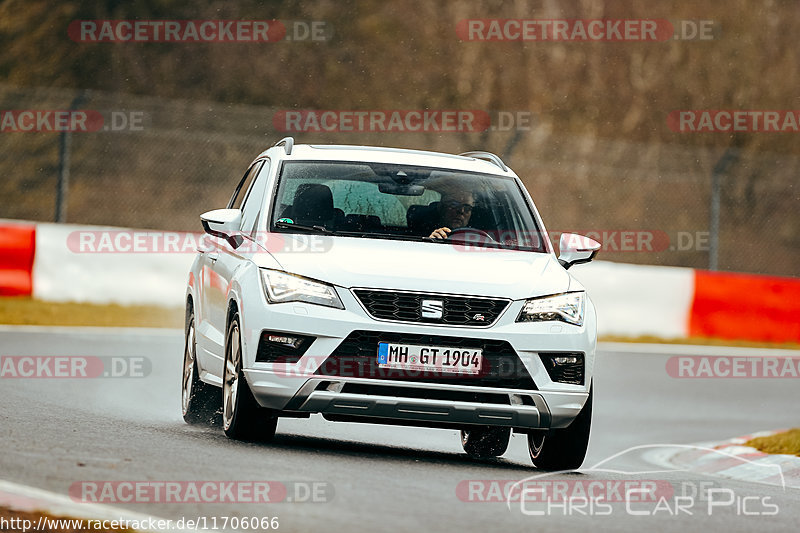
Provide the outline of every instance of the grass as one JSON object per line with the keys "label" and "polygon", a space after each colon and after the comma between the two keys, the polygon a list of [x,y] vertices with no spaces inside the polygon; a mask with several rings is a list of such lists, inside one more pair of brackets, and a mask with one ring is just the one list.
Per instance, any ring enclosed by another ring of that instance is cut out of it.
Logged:
{"label": "grass", "polygon": [[754,448],[765,453],[774,454],[784,454],[800,456],[800,428],[796,428],[770,436],[754,438],[744,444]]}
{"label": "grass", "polygon": [[653,336],[624,337],[620,336],[605,335],[597,339],[602,342],[622,342],[645,343],[670,344],[681,344],[736,347],[768,348],[779,349],[800,349],[800,344],[796,343],[774,343],[743,340],[694,337],[686,338],[674,338],[666,339]]}
{"label": "grass", "polygon": [[180,308],[169,308],[143,305],[127,306],[112,304],[67,303],[47,302],[24,297],[0,297],[0,324],[22,325],[69,326],[134,327],[182,328],[184,323],[184,310]]}

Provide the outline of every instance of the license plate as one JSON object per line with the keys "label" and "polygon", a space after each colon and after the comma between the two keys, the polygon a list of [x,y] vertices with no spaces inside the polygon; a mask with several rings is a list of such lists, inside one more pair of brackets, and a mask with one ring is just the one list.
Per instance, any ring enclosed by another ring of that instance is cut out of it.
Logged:
{"label": "license plate", "polygon": [[482,364],[482,349],[459,348],[436,346],[413,345],[378,342],[378,366],[387,368],[423,371],[435,371],[451,373],[476,375],[480,373]]}

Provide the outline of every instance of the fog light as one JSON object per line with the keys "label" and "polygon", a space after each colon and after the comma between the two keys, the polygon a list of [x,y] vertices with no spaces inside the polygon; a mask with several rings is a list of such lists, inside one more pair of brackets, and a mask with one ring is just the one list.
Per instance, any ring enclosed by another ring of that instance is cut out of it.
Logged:
{"label": "fog light", "polygon": [[579,361],[578,357],[574,356],[563,356],[559,357],[552,357],[553,362],[559,365],[568,364],[574,364]]}
{"label": "fog light", "polygon": [[267,335],[267,340],[272,343],[291,347],[296,348],[302,343],[303,339],[298,337],[285,336],[273,335]]}

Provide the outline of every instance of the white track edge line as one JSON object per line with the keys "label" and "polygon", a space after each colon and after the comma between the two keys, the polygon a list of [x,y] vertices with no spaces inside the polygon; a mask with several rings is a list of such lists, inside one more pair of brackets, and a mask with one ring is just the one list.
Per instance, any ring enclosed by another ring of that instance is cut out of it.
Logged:
{"label": "white track edge line", "polygon": [[[21,509],[5,496],[9,494],[37,501],[37,510],[58,516],[69,515],[64,518],[111,520],[125,520],[141,522],[150,521],[165,521],[170,520],[151,515],[133,512],[106,505],[93,503],[79,503],[64,495],[29,486],[23,485],[0,479],[0,505],[5,505],[13,509],[29,511],[26,509]],[[167,531],[177,531],[194,532],[197,530],[181,529],[174,528]],[[177,522],[173,518],[172,523]]]}

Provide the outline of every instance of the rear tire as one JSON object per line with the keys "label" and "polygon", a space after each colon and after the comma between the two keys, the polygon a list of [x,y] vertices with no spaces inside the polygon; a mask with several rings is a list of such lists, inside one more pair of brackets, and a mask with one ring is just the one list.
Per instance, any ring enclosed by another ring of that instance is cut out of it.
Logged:
{"label": "rear tire", "polygon": [[591,388],[588,398],[579,414],[567,428],[542,431],[528,434],[528,444],[530,456],[533,463],[539,469],[553,471],[578,469],[583,462],[587,451],[591,425],[593,393]]}
{"label": "rear tire", "polygon": [[214,425],[218,423],[219,417],[218,411],[220,406],[218,389],[200,380],[197,364],[195,326],[193,310],[189,309],[187,316],[187,320],[182,381],[182,415],[186,423],[193,425]]}
{"label": "rear tire", "polygon": [[225,348],[225,362],[223,374],[223,431],[230,438],[239,440],[267,442],[275,436],[278,418],[270,411],[260,407],[251,392],[248,385],[242,369],[241,337],[238,314],[235,314],[230,323],[226,337]]}
{"label": "rear tire", "polygon": [[488,426],[461,431],[461,440],[462,446],[465,452],[472,457],[480,459],[496,457],[503,455],[508,448],[511,432],[511,427],[492,427]]}

